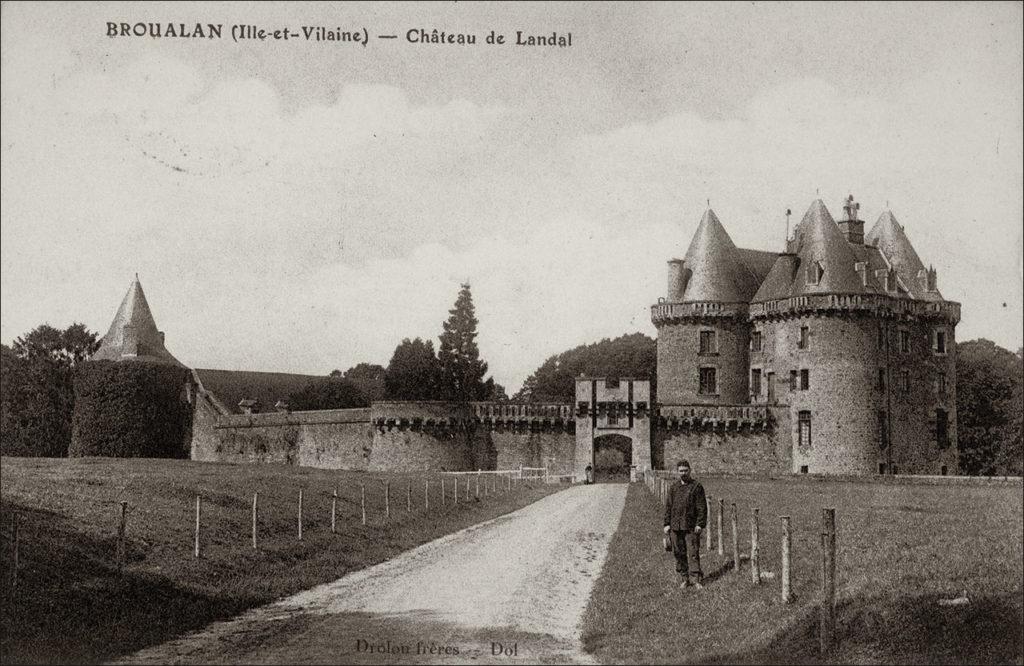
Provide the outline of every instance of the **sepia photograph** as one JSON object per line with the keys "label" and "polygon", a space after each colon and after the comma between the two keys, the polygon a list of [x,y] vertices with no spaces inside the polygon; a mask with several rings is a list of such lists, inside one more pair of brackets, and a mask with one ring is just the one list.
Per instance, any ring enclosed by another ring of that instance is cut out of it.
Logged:
{"label": "sepia photograph", "polygon": [[4,0],[0,8],[0,659],[5,664],[1024,664],[1024,2],[41,2]]}

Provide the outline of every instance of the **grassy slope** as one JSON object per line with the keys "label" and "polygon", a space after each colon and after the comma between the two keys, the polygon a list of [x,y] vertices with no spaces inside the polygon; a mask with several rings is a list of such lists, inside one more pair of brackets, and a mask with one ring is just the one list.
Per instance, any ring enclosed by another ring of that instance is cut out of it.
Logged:
{"label": "grassy slope", "polygon": [[[729,571],[731,536],[725,540],[725,557],[702,554],[705,574],[711,580],[702,593],[677,590],[672,555],[661,550],[661,504],[641,483],[631,486],[625,510],[586,614],[583,643],[603,662],[666,663],[818,663],[815,596],[820,588],[820,541],[821,507],[837,509],[838,610],[837,625],[838,648],[827,661],[835,663],[1021,663],[1024,624],[1022,518],[1021,487],[957,487],[710,479],[703,481],[717,513],[717,498],[738,503],[742,568],[738,575]],[[779,599],[781,515],[792,516],[796,604],[785,606]],[[760,555],[762,571],[774,571],[777,577],[754,588],[744,555],[749,549],[751,508],[760,507]],[[937,598],[957,596],[965,588],[971,599],[969,607],[938,607]]]}
{"label": "grassy slope", "polygon": [[[423,511],[425,475],[344,472],[271,465],[235,465],[163,460],[4,458],[0,464],[3,583],[0,645],[3,663],[97,661],[116,657],[299,590],[331,580],[448,533],[514,510],[558,489],[558,486],[527,488],[466,502],[461,479],[459,505],[451,505],[451,478],[447,480],[448,503],[441,509],[439,476],[431,477],[431,512]],[[120,500],[128,501],[132,510],[128,518],[128,564],[122,577],[113,568]],[[22,516],[18,596],[10,594],[11,530],[14,512]],[[194,494],[203,495],[202,558],[193,558]],[[250,548],[252,491],[259,491],[260,550]],[[383,479],[391,480],[391,524],[383,521]],[[297,493],[304,491],[304,541],[297,541]],[[330,534],[331,492],[338,487],[338,534]],[[359,510],[360,482],[366,485],[369,525],[361,526]],[[406,512],[406,484],[412,482],[413,513]]]}

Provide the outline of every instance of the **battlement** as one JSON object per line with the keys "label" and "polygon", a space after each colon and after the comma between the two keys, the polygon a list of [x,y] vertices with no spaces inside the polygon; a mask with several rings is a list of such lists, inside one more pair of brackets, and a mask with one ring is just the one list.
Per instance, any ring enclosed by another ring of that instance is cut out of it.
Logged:
{"label": "battlement", "polygon": [[738,404],[736,405],[657,405],[657,422],[660,428],[667,430],[697,430],[701,429],[722,430],[737,430],[741,429],[764,430],[772,426],[771,412],[767,406],[761,405]]}
{"label": "battlement", "polygon": [[700,320],[711,318],[734,319],[746,321],[749,308],[748,303],[728,303],[708,301],[696,302],[666,302],[662,301],[655,305],[651,306],[651,315],[652,321],[656,327],[666,324]]}
{"label": "battlement", "polygon": [[862,313],[871,314],[880,318],[913,317],[925,319],[939,319],[954,325],[960,321],[960,303],[950,301],[927,301],[898,298],[882,294],[810,294],[755,303],[749,306],[750,319],[771,318],[782,318],[807,314],[823,314]]}

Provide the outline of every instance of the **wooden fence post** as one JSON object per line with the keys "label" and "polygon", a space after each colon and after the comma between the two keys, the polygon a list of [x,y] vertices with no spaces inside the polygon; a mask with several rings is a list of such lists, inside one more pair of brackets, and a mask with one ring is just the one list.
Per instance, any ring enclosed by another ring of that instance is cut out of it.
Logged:
{"label": "wooden fence post", "polygon": [[252,527],[251,531],[252,531],[252,547],[255,551],[258,549],[257,540],[257,527],[258,505],[258,491],[254,491],[252,503],[252,513],[251,517]]}
{"label": "wooden fence post", "polygon": [[759,552],[759,509],[754,507],[751,519],[751,548],[750,552],[751,572],[751,577],[753,585],[760,585]]}
{"label": "wooden fence post", "polygon": [[441,479],[441,507],[445,506],[446,502],[445,478],[442,474]]}
{"label": "wooden fence post", "polygon": [[21,515],[15,512],[12,531],[13,551],[12,574],[12,595],[17,591],[20,548],[20,529]]}
{"label": "wooden fence post", "polygon": [[822,530],[821,534],[822,558],[822,596],[820,612],[820,651],[822,655],[828,654],[832,647],[835,628],[835,606],[836,542],[835,509],[822,509]]}
{"label": "wooden fence post", "polygon": [[298,498],[298,540],[303,541],[303,489],[300,488]]}
{"label": "wooden fence post", "polygon": [[717,529],[717,552],[719,556],[724,556],[724,523],[725,501],[724,499],[720,498],[718,504],[718,511],[716,527]]}
{"label": "wooden fence post", "polygon": [[389,481],[384,481],[385,489],[385,509],[386,519],[390,519],[390,485]]}
{"label": "wooden fence post", "polygon": [[128,501],[120,501],[120,518],[118,530],[116,553],[117,570],[120,574],[125,563],[126,549],[125,535],[126,529],[126,519],[128,508]]}
{"label": "wooden fence post", "polygon": [[331,514],[331,532],[336,534],[336,516],[338,496],[336,487],[333,491],[332,499]]}
{"label": "wooden fence post", "polygon": [[457,505],[458,503],[458,482],[459,476],[454,474],[454,486],[453,503]]}
{"label": "wooden fence post", "polygon": [[201,496],[197,494],[195,501],[195,524],[194,547],[194,558],[200,558],[200,535],[201,513]]}
{"label": "wooden fence post", "polygon": [[363,526],[367,525],[366,504],[365,485],[361,483],[360,486],[360,495],[361,517],[361,521]]}
{"label": "wooden fence post", "polygon": [[425,489],[424,493],[425,501],[425,511],[429,511],[429,478],[425,480]]}
{"label": "wooden fence post", "polygon": [[479,471],[476,476],[475,493],[475,498],[479,500],[480,494],[480,476]]}
{"label": "wooden fence post", "polygon": [[711,506],[710,497],[706,495],[706,521],[705,550],[710,554],[712,547],[712,535]]}
{"label": "wooden fence post", "polygon": [[736,503],[731,503],[731,519],[732,545],[734,570],[738,571],[740,567],[740,559],[738,535],[738,513]]}
{"label": "wooden fence post", "polygon": [[789,604],[793,601],[791,589],[791,522],[789,516],[782,516],[782,564],[781,568],[782,586],[781,596],[783,603]]}
{"label": "wooden fence post", "polygon": [[412,512],[411,485],[411,478],[407,483],[407,512],[410,513]]}

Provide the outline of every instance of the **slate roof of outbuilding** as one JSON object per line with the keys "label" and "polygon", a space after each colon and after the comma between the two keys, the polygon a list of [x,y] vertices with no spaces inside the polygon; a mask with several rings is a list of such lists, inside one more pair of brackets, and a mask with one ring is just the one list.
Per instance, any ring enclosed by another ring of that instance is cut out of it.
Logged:
{"label": "slate roof of outbuilding", "polygon": [[195,373],[205,390],[213,395],[223,408],[233,413],[240,413],[239,403],[246,399],[259,401],[260,411],[272,411],[279,400],[287,402],[290,395],[303,389],[311,380],[324,378],[319,376],[286,373],[201,369],[195,369]]}
{"label": "slate roof of outbuilding", "polygon": [[729,302],[747,302],[756,291],[758,280],[743,260],[743,256],[733,242],[713,211],[709,208],[705,213],[692,239],[684,259],[684,269],[690,274],[683,296],[683,302],[706,301]]}
{"label": "slate roof of outbuilding", "polygon": [[[92,360],[133,361],[144,361],[182,365],[165,347],[137,274],[124,297],[108,330],[101,340],[100,347],[92,356]],[[130,350],[125,327],[132,327],[137,344],[137,349]]]}

